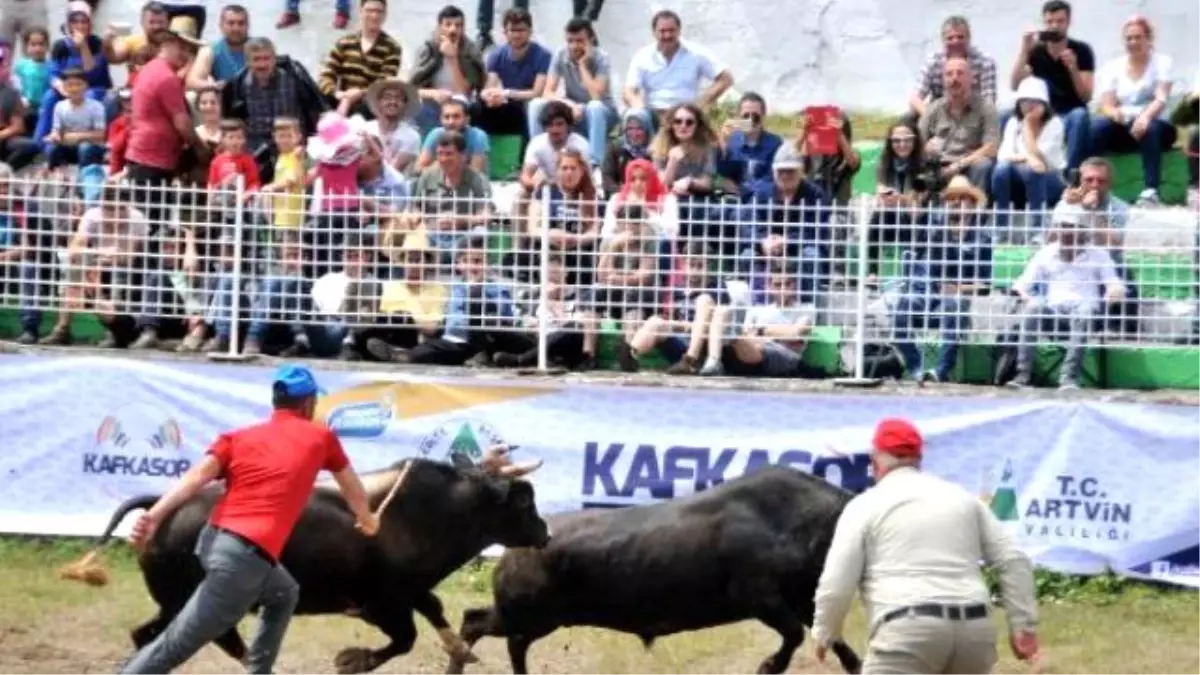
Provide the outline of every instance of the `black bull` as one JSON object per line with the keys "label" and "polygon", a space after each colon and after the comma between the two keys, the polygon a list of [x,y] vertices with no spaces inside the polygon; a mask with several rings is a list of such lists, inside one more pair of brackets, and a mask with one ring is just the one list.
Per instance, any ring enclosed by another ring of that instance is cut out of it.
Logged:
{"label": "black bull", "polygon": [[[657,637],[755,618],[781,635],[782,646],[760,664],[759,673],[784,673],[813,620],[815,592],[839,516],[852,495],[817,478],[787,468],[771,467],[736,479],[705,492],[649,506],[583,512],[550,518],[554,537],[545,548],[508,550],[499,562],[493,578],[493,607],[466,610],[459,635],[471,646],[485,635],[505,637],[514,673],[528,673],[526,659],[531,644],[562,626],[593,626],[637,635],[648,649]],[[859,673],[862,662],[845,642],[836,642],[832,649],[846,672]],[[452,657],[448,672],[461,673],[465,660]]]}
{"label": "black bull", "polygon": [[[413,612],[421,614],[437,629],[446,649],[457,658],[473,660],[465,645],[450,630],[441,602],[432,591],[441,581],[494,543],[508,547],[545,546],[549,536],[547,527],[535,508],[533,487],[526,481],[488,474],[455,457],[454,466],[417,458],[400,490],[381,516],[381,528],[375,537],[366,537],[355,529],[355,519],[336,487],[322,486],[315,489],[280,559],[301,587],[296,615],[351,614],[379,628],[391,640],[383,649],[346,648],[334,660],[339,673],[368,672],[412,648],[417,635]],[[167,517],[138,561],[150,594],[161,609],[157,616],[131,633],[138,649],[153,640],[179,612],[205,575],[194,552],[198,536],[223,488],[212,485]],[[384,471],[364,475],[373,508],[377,508],[404,462]],[[158,497],[147,497],[126,501],[114,515],[98,545],[103,546],[125,514],[136,508],[149,508]],[[235,628],[214,641],[226,654],[241,662],[247,647]]]}

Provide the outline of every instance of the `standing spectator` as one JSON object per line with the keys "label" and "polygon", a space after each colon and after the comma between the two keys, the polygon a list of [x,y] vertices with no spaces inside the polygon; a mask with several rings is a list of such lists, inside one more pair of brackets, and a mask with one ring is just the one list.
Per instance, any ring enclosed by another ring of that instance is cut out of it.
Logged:
{"label": "standing spectator", "polygon": [[767,112],[766,102],[758,93],[746,92],[738,103],[738,120],[727,120],[721,128],[722,150],[718,163],[718,173],[738,185],[740,194],[745,197],[758,192],[761,185],[769,185],[772,181],[772,162],[783,141],[779,136],[766,130],[763,125]]}
{"label": "standing spectator", "polygon": [[1066,163],[1063,120],[1056,115],[1050,104],[1046,84],[1033,76],[1022,81],[1017,93],[1015,114],[1006,124],[997,157],[998,162],[992,177],[991,188],[997,210],[997,227],[1002,229],[1008,226],[1010,208],[1021,200],[1013,200],[1014,193],[1024,198],[1024,207],[1034,211],[1031,229],[1040,230],[1044,211],[1058,202],[1064,187],[1060,175]]}
{"label": "standing spectator", "polygon": [[[1067,168],[1076,169],[1087,155],[1089,148],[1089,128],[1088,105],[1094,90],[1095,57],[1089,44],[1069,37],[1068,32],[1071,21],[1071,5],[1064,0],[1050,0],[1042,6],[1044,28],[1041,32],[1031,31],[1025,33],[1010,76],[1010,86],[1017,90],[1025,78],[1032,76],[1045,82],[1049,90],[1050,107],[1057,117],[1061,118],[1065,127],[1067,147]],[[1006,125],[1007,120],[1002,118],[1000,124],[1002,130]]]}
{"label": "standing spectator", "polygon": [[926,142],[925,153],[928,158],[936,157],[942,168],[941,177],[945,180],[964,172],[976,187],[987,191],[999,142],[999,132],[996,112],[993,105],[972,92],[972,73],[969,62],[962,58],[948,58],[944,63],[945,96],[934,101],[925,108],[919,122],[920,136]]}
{"label": "standing spectator", "polygon": [[68,34],[55,42],[51,50],[50,63],[51,89],[44,98],[33,139],[40,142],[50,133],[54,108],[65,96],[62,79],[62,74],[69,69],[78,68],[84,72],[88,89],[88,96],[103,102],[112,85],[107,61],[103,52],[102,40],[92,33],[92,10],[89,4],[80,0],[74,0],[67,5],[67,22]]}
{"label": "standing spectator", "polygon": [[943,22],[941,35],[942,49],[930,54],[918,77],[918,84],[910,96],[908,114],[914,122],[925,115],[929,104],[946,96],[946,82],[943,77],[947,61],[954,59],[962,59],[968,62],[968,71],[974,74],[974,78],[970,83],[970,94],[991,106],[995,106],[997,97],[997,77],[995,60],[972,45],[970,24],[963,16],[951,16]]}
{"label": "standing spectator", "polygon": [[197,90],[212,86],[219,87],[230,81],[245,68],[245,48],[249,33],[249,15],[244,5],[232,4],[224,7],[220,13],[219,27],[223,36],[200,50],[188,73],[188,89]]}
{"label": "standing spectator", "polygon": [[438,27],[430,39],[423,44],[416,58],[416,62],[410,80],[419,90],[422,102],[422,107],[417,119],[419,129],[424,134],[436,126],[444,104],[453,97],[459,96],[470,102],[486,82],[486,69],[480,49],[465,36],[464,17],[462,10],[453,5],[446,5],[437,15]]}
{"label": "standing spectator", "polygon": [[[495,13],[495,0],[478,0],[476,24],[478,31],[478,36],[476,42],[480,51],[485,52],[495,44],[491,34]],[[528,16],[529,6],[529,0],[513,0],[513,10],[525,12]]]}
{"label": "standing spectator", "polygon": [[299,123],[297,119],[280,117],[274,121],[274,141],[277,153],[273,182],[263,186],[260,192],[273,197],[271,205],[272,220],[275,230],[274,241],[295,243],[299,242],[299,233],[304,220],[305,163]]}
{"label": "standing spectator", "polygon": [[481,107],[475,123],[489,135],[515,135],[526,136],[529,125],[525,109],[543,94],[552,57],[546,48],[532,40],[532,17],[526,9],[512,9],[505,13],[503,21],[506,43],[488,54],[486,64],[487,80],[480,94]]}
{"label": "standing spectator", "polygon": [[463,135],[466,143],[465,149],[467,161],[473,169],[485,175],[488,171],[488,158],[490,151],[490,143],[487,134],[469,123],[468,102],[463,98],[455,96],[445,102],[442,106],[441,118],[442,126],[429,131],[425,137],[417,164],[418,171],[423,171],[434,163],[439,142],[445,133],[453,131]]}
{"label": "standing spectator", "polygon": [[1139,203],[1153,205],[1159,202],[1158,188],[1161,180],[1162,155],[1175,144],[1178,131],[1164,116],[1172,85],[1172,58],[1154,49],[1154,31],[1147,18],[1137,15],[1125,22],[1122,31],[1126,54],[1106,63],[1101,70],[1098,87],[1101,94],[1100,114],[1091,120],[1091,136],[1094,154],[1141,151],[1145,187],[1138,199]]}
{"label": "standing spectator", "polygon": [[[682,104],[693,104],[703,109],[711,107],[733,83],[733,78],[727,67],[714,59],[705,49],[681,38],[682,24],[679,15],[670,10],[661,10],[652,17],[652,28],[657,43],[642,48],[632,57],[625,83],[624,100],[629,107],[651,111],[653,120],[658,125],[669,110]],[[707,88],[702,88],[704,81],[710,82]]]}
{"label": "standing spectator", "polygon": [[[223,217],[223,221],[228,224],[235,222],[237,211],[244,209],[248,201],[261,186],[261,181],[254,158],[247,152],[245,126],[240,120],[226,120],[221,123],[222,136],[220,152],[213,157],[209,169],[207,184],[210,199],[217,196],[218,215]],[[241,203],[235,202],[238,179],[242,182]]]}
{"label": "standing spectator", "polygon": [[[282,30],[301,23],[300,6],[300,0],[286,0],[285,9],[275,25],[277,30]],[[350,0],[334,0],[335,14],[332,25],[335,30],[344,30],[349,24],[351,8]]]}
{"label": "standing spectator", "polygon": [[[592,24],[586,19],[576,17],[566,25],[566,46],[558,49],[551,61],[542,97],[531,102],[528,113],[530,139],[543,132],[539,122],[541,109],[551,101],[560,101],[568,105],[572,112],[575,130],[587,137],[590,149],[590,158],[593,166],[600,166],[605,160],[609,134],[617,119],[617,108],[612,92],[612,65],[609,55],[594,44],[595,36]],[[618,185],[623,167],[619,167],[615,174]]]}
{"label": "standing spectator", "polygon": [[853,186],[853,179],[861,165],[861,157],[852,142],[852,126],[847,116],[840,109],[836,114],[828,116],[824,121],[824,128],[830,132],[835,133],[837,147],[834,154],[818,154],[809,150],[809,131],[816,131],[816,125],[810,126],[811,121],[806,114],[798,115],[797,136],[792,142],[797,154],[804,158],[804,173],[819,184],[835,205],[845,207],[851,199]]}
{"label": "standing spectator", "polygon": [[345,117],[355,113],[369,119],[373,113],[362,101],[370,85],[379,80],[398,76],[402,58],[401,46],[383,28],[388,8],[383,0],[362,0],[360,8],[360,29],[339,39],[331,50],[322,67],[318,82],[322,94],[338,102],[337,110]]}
{"label": "standing spectator", "polygon": [[604,0],[572,0],[574,18],[582,18],[592,24],[596,23],[603,8]]}
{"label": "standing spectator", "polygon": [[7,45],[0,45],[0,162],[5,162],[13,171],[18,171],[31,164],[38,154],[38,142],[27,137],[26,117],[26,108],[20,91],[13,87],[10,82],[10,67],[13,55],[11,47]]}
{"label": "standing spectator", "polygon": [[13,71],[20,81],[22,94],[26,108],[26,129],[35,129],[37,117],[36,113],[40,108],[50,86],[50,70],[48,61],[49,33],[45,28],[31,28],[24,33],[22,49],[23,55],[15,64]]}
{"label": "standing spectator", "polygon": [[106,130],[104,105],[98,101],[87,98],[87,82],[82,70],[72,69],[62,73],[63,88],[66,98],[57,104],[54,111],[51,133],[46,138],[47,144],[46,151],[49,169],[54,170],[66,164],[77,163],[80,167],[102,164],[104,157],[104,145]]}
{"label": "standing spectator", "polygon": [[47,9],[47,0],[6,0],[0,14],[0,40],[12,44],[20,34],[32,28],[47,25],[49,17]]}
{"label": "standing spectator", "polygon": [[419,93],[411,84],[399,79],[377,80],[368,90],[364,99],[375,118],[366,124],[367,133],[378,136],[384,140],[384,161],[401,174],[408,174],[421,150],[421,135],[412,122],[420,107]]}

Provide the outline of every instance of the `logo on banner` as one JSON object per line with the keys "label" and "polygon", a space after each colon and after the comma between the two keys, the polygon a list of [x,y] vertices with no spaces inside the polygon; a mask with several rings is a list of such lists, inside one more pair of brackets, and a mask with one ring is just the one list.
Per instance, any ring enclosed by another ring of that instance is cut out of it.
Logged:
{"label": "logo on banner", "polygon": [[869,458],[866,454],[826,456],[799,449],[791,449],[774,452],[765,449],[692,446],[663,446],[589,442],[585,444],[582,487],[584,508],[607,508],[632,505],[653,500],[667,500],[679,495],[706,490],[726,481],[771,465],[783,466],[813,474],[835,485],[854,492],[862,491],[868,486]]}
{"label": "logo on banner", "polygon": [[378,400],[339,405],[330,410],[326,416],[327,425],[340,438],[355,438],[362,439],[379,437],[383,434],[396,416],[396,401],[393,391],[384,389]]}
{"label": "logo on banner", "polygon": [[98,425],[90,448],[82,454],[82,472],[87,475],[112,477],[118,480],[148,478],[178,478],[191,467],[191,461],[182,456],[183,441],[179,424],[170,416],[153,406],[139,403],[125,406],[105,416]]}
{"label": "logo on banner", "polygon": [[488,447],[505,443],[503,437],[493,426],[482,420],[463,418],[457,418],[442,424],[422,440],[418,447],[422,456],[440,459],[447,459],[454,453],[463,454],[476,463],[482,458],[483,452]]}
{"label": "logo on banner", "polygon": [[1096,476],[1066,473],[1054,476],[1048,490],[1018,498],[1019,487],[1011,459],[1006,459],[997,487],[986,501],[997,518],[1003,522],[1020,524],[1020,531],[1026,538],[1048,540],[1056,542],[1116,542],[1129,540],[1133,523],[1133,504],[1112,493]]}

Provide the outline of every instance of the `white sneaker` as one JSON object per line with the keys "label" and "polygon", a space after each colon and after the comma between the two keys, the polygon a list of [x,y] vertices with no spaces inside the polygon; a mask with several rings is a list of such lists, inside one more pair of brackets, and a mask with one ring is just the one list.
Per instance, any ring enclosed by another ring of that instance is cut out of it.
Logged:
{"label": "white sneaker", "polygon": [[1157,190],[1153,188],[1147,188],[1141,192],[1135,204],[1136,206],[1147,207],[1159,206],[1161,203]]}

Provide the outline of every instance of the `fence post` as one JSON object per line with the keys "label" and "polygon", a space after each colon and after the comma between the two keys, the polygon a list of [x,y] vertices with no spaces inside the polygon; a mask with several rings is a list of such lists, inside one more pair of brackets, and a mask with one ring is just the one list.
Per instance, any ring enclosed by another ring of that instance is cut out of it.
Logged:
{"label": "fence post", "polygon": [[234,226],[234,260],[232,297],[230,303],[230,316],[231,326],[229,350],[229,354],[232,358],[240,353],[238,346],[240,334],[239,326],[240,320],[240,307],[242,279],[242,267],[244,239],[244,215],[243,202],[245,185],[243,176],[239,174],[236,180],[235,188],[236,202]]}
{"label": "fence post", "polygon": [[855,336],[855,351],[853,377],[836,378],[833,383],[838,386],[855,386],[864,387],[881,385],[882,381],[877,378],[868,378],[865,374],[866,317],[867,292],[866,283],[868,258],[870,203],[863,198],[858,205],[856,217],[856,227],[858,238],[858,251],[856,271]]}
{"label": "fence post", "polygon": [[539,253],[538,307],[536,311],[538,318],[537,324],[538,328],[537,342],[538,362],[538,370],[544,372],[548,369],[548,341],[547,318],[549,314],[549,308],[547,298],[547,280],[549,268],[550,240],[549,236],[550,216],[550,190],[545,190],[542,195],[540,219],[541,221]]}

